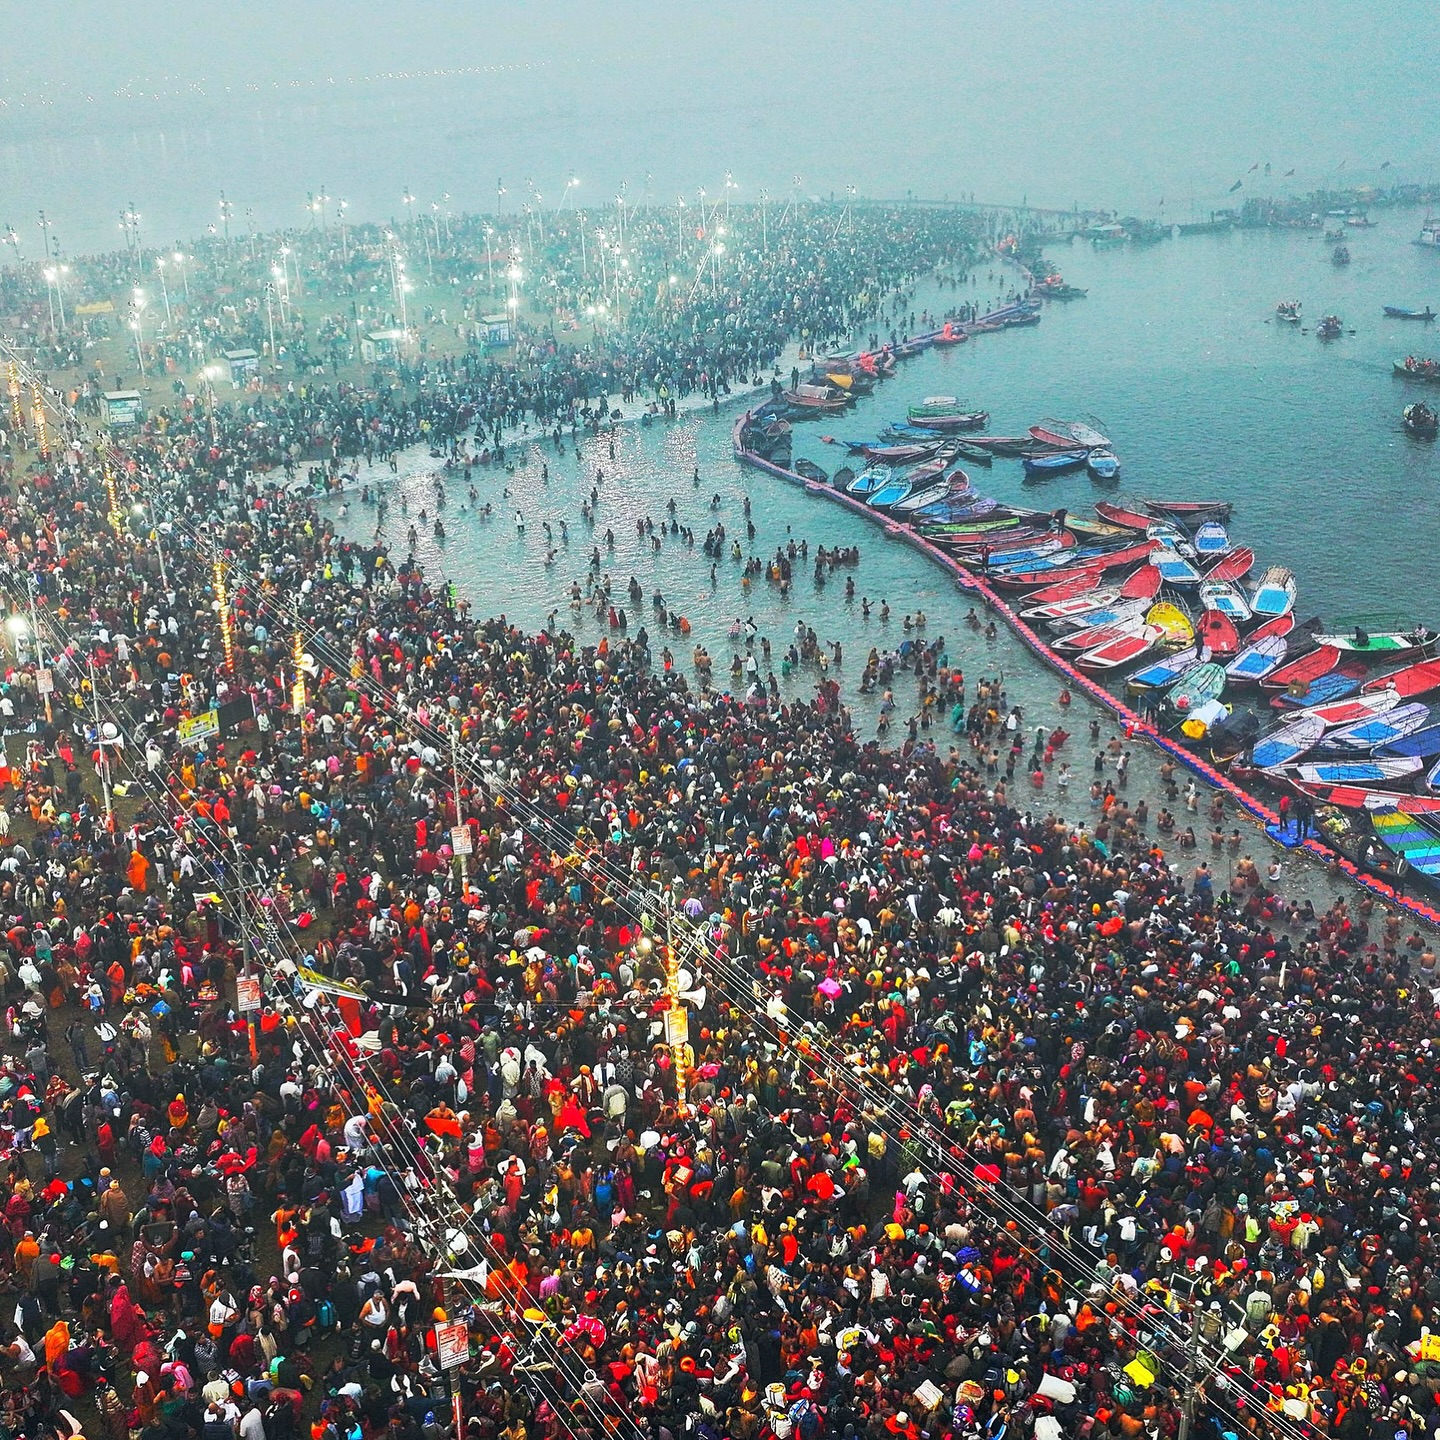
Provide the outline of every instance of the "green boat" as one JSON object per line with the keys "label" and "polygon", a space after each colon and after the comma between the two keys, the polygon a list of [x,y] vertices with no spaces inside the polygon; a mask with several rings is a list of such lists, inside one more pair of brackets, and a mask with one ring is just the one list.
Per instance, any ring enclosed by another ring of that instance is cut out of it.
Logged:
{"label": "green boat", "polygon": [[1169,705],[1178,710],[1190,710],[1209,700],[1217,699],[1224,691],[1227,680],[1224,668],[1217,663],[1207,662],[1199,665],[1182,676],[1166,693],[1166,699]]}
{"label": "green boat", "polygon": [[1315,636],[1315,645],[1330,645],[1344,653],[1363,657],[1373,655],[1389,658],[1429,650],[1440,637],[1440,632],[1426,628],[1411,617],[1390,612],[1337,616],[1330,633]]}

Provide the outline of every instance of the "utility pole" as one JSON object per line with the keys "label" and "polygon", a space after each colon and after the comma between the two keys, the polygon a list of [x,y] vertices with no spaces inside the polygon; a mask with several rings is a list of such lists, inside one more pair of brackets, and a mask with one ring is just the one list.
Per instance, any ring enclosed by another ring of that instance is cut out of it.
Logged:
{"label": "utility pole", "polygon": [[98,698],[98,692],[93,658],[86,658],[91,690],[92,713],[96,735],[96,744],[100,761],[99,767],[107,831],[112,834],[114,828],[110,763],[106,736],[103,730]]}
{"label": "utility pole", "polygon": [[[449,732],[455,815],[455,827],[452,833],[452,842],[456,840],[462,830],[466,832],[466,842],[468,845],[468,830],[463,813],[458,758],[458,726],[453,717],[448,727]],[[452,847],[456,852],[463,887],[468,878],[468,854],[452,843]]]}
{"label": "utility pole", "polygon": [[53,723],[52,693],[53,689],[53,677],[45,662],[44,640],[38,624],[35,601],[34,572],[27,572],[30,625],[36,648],[37,665],[36,688],[43,696],[45,713],[47,724]]}
{"label": "utility pole", "polygon": [[1183,1378],[1183,1391],[1177,1440],[1189,1440],[1195,1413],[1195,1389],[1193,1381],[1198,1344],[1200,1311],[1194,1297],[1194,1286],[1191,1291],[1191,1317]]}

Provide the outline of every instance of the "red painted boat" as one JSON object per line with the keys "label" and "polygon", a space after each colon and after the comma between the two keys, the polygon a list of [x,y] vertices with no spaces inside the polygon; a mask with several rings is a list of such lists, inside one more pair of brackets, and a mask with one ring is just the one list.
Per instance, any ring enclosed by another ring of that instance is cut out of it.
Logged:
{"label": "red painted boat", "polygon": [[1093,508],[1102,519],[1110,523],[1142,532],[1146,531],[1154,521],[1154,517],[1118,504],[1106,501],[1095,503]]}
{"label": "red painted boat", "polygon": [[1268,638],[1288,636],[1294,628],[1295,622],[1293,612],[1288,612],[1283,615],[1275,617],[1250,632],[1249,643]]}
{"label": "red painted boat", "polygon": [[1296,789],[1321,803],[1356,809],[1397,809],[1407,814],[1440,813],[1440,795],[1413,795],[1356,786],[1300,781],[1291,781]]}
{"label": "red painted boat", "polygon": [[1304,655],[1278,668],[1260,683],[1266,688],[1279,690],[1286,689],[1295,684],[1307,684],[1337,668],[1342,654],[1336,646],[1322,645]]}
{"label": "red painted boat", "polygon": [[1254,550],[1248,547],[1237,547],[1224,555],[1210,568],[1204,572],[1205,579],[1216,581],[1236,581],[1246,575],[1254,565],[1256,558]]}
{"label": "red painted boat", "polygon": [[1155,565],[1147,563],[1130,575],[1119,587],[1121,596],[1127,599],[1153,599],[1158,592],[1162,583],[1161,573]]}
{"label": "red painted boat", "polygon": [[1393,687],[1402,699],[1418,696],[1440,687],[1440,658],[1416,663],[1397,671],[1375,677],[1361,686],[1362,693],[1372,693]]}
{"label": "red painted boat", "polygon": [[1142,629],[1119,637],[1093,649],[1078,657],[1075,663],[1078,668],[1089,671],[1103,672],[1115,669],[1135,662],[1153,650],[1161,637],[1159,627],[1147,626]]}
{"label": "red painted boat", "polygon": [[1147,540],[1061,569],[1033,572],[1017,572],[996,577],[996,583],[1009,588],[1023,588],[1034,585],[1059,583],[1083,572],[1100,572],[1133,566],[1146,560],[1158,548],[1158,542]]}
{"label": "red painted boat", "polygon": [[1236,655],[1240,647],[1239,633],[1232,619],[1221,611],[1205,610],[1196,628],[1197,637],[1203,646],[1208,647],[1213,657],[1220,658]]}
{"label": "red painted boat", "polygon": [[1055,446],[1062,449],[1074,449],[1076,444],[1074,437],[1038,425],[1030,427],[1028,433],[1034,439],[1044,444]]}
{"label": "red painted boat", "polygon": [[1085,570],[1055,584],[1034,592],[1026,597],[1027,604],[1046,605],[1080,597],[1091,593],[1099,587],[1102,579],[1100,572]]}

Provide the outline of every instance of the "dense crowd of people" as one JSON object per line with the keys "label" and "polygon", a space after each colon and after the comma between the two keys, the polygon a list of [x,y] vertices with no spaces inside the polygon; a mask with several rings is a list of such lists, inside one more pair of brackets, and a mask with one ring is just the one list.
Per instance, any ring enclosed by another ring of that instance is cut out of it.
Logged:
{"label": "dense crowd of people", "polygon": [[[6,1029],[0,1048],[0,1203],[6,1227],[0,1430],[17,1435],[438,1440],[453,1433],[452,1386],[463,1436],[994,1440],[1245,1434],[1415,1437],[1440,1430],[1440,1279],[1435,950],[1367,899],[1308,915],[1272,893],[1253,866],[1180,873],[1133,819],[1076,822],[1013,798],[967,732],[972,715],[941,647],[915,650],[926,684],[957,705],[951,735],[911,734],[893,749],[858,739],[833,679],[807,704],[747,704],[659,664],[643,626],[594,645],[477,616],[408,561],[340,537],[289,471],[379,460],[413,440],[487,433],[496,412],[468,399],[341,400],[299,389],[218,413],[178,402],[113,452],[81,434],[0,486],[9,659],[0,690],[9,759],[0,827]],[[836,293],[835,326],[865,317],[863,266]]]}

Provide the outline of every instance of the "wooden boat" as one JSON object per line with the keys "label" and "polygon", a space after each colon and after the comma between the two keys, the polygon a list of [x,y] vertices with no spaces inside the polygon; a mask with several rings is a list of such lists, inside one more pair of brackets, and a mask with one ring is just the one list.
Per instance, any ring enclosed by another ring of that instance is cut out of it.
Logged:
{"label": "wooden boat", "polygon": [[1383,692],[1376,694],[1355,697],[1317,705],[1294,711],[1291,718],[1296,720],[1304,716],[1318,716],[1329,727],[1343,726],[1387,712],[1398,707],[1400,698],[1392,692]]}
{"label": "wooden boat", "polygon": [[1047,537],[1036,537],[1033,543],[988,553],[983,547],[978,551],[971,549],[956,549],[952,551],[957,561],[965,565],[974,567],[988,565],[993,570],[1003,571],[1010,568],[1027,568],[1039,565],[1049,560],[1064,549],[1063,538],[1054,534]]}
{"label": "wooden boat", "polygon": [[1109,644],[1112,640],[1143,631],[1149,635],[1151,645],[1157,644],[1161,636],[1158,628],[1145,625],[1142,611],[1111,620],[1109,623],[1091,625],[1060,637],[1052,642],[1052,648],[1071,653],[1085,653],[1102,646]]}
{"label": "wooden boat", "polygon": [[1099,572],[1086,571],[1032,593],[1026,598],[1034,604],[1050,604],[1091,594],[1100,588],[1101,576]]}
{"label": "wooden boat", "polygon": [[1180,711],[1192,709],[1206,701],[1218,698],[1223,692],[1226,682],[1224,669],[1214,662],[1202,662],[1183,676],[1166,691],[1166,701],[1173,708]]}
{"label": "wooden boat", "polygon": [[1393,372],[1401,378],[1429,383],[1440,383],[1440,361],[1415,357],[1407,357],[1405,361],[1393,361]]}
{"label": "wooden boat", "polygon": [[1371,786],[1405,779],[1419,771],[1424,763],[1419,757],[1383,757],[1349,761],[1320,761],[1287,767],[1281,772],[1285,778],[1297,781],[1322,784]]}
{"label": "wooden boat", "polygon": [[1380,715],[1368,717],[1345,726],[1326,736],[1326,746],[1369,753],[1425,727],[1431,715],[1430,707],[1416,702],[1398,705]]}
{"label": "wooden boat", "polygon": [[1060,422],[1043,422],[1030,427],[1028,433],[1033,440],[1060,450],[1073,448],[1076,442],[1065,426]]}
{"label": "wooden boat", "polygon": [[1370,678],[1361,686],[1362,694],[1394,689],[1403,700],[1428,693],[1440,687],[1440,658],[1417,662],[1400,670]]}
{"label": "wooden boat", "polygon": [[1097,448],[1090,451],[1086,460],[1087,471],[1094,479],[1107,482],[1119,478],[1120,462],[1114,452],[1107,448]]}
{"label": "wooden boat", "polygon": [[969,430],[982,428],[989,420],[989,412],[982,410],[964,410],[941,416],[916,417],[912,416],[910,420],[911,425],[919,429],[936,431]]}
{"label": "wooden boat", "polygon": [[1101,547],[1077,547],[1052,554],[1028,568],[1012,565],[1003,565],[997,573],[1002,583],[1007,576],[1018,572],[1042,577],[1034,583],[1048,583],[1049,573],[1060,570],[1068,571],[1075,566],[1082,564],[1100,563],[1108,553]]}
{"label": "wooden boat", "polygon": [[1237,581],[1243,578],[1253,567],[1256,557],[1253,549],[1246,546],[1240,546],[1230,550],[1206,570],[1206,578],[1215,581]]}
{"label": "wooden boat", "polygon": [[913,442],[894,445],[862,444],[857,448],[866,458],[877,463],[902,464],[921,461],[934,457],[941,448],[943,442],[931,444],[920,442]]}
{"label": "wooden boat", "polygon": [[1411,870],[1429,877],[1440,875],[1440,831],[1434,823],[1396,809],[1376,809],[1369,817],[1372,830],[1387,849],[1402,859]]}
{"label": "wooden boat", "polygon": [[1421,400],[1405,407],[1402,413],[1402,422],[1406,432],[1421,439],[1434,440],[1440,433],[1440,414]]}
{"label": "wooden boat", "polygon": [[1293,573],[1287,568],[1280,566],[1270,566],[1262,573],[1257,582],[1250,604],[1251,611],[1255,616],[1274,617],[1284,616],[1292,611],[1296,597],[1296,585]]}
{"label": "wooden boat", "polygon": [[1153,650],[1156,643],[1154,632],[1147,626],[1140,630],[1117,638],[1079,656],[1075,662],[1076,667],[1089,672],[1102,673],[1114,670],[1135,662]]}
{"label": "wooden boat", "polygon": [[1230,501],[1180,501],[1146,500],[1141,503],[1152,514],[1188,522],[1199,522],[1209,518],[1228,521],[1233,507]]}
{"label": "wooden boat", "polygon": [[1229,765],[1252,747],[1260,733],[1261,719],[1254,711],[1233,710],[1223,719],[1210,727],[1206,737],[1207,746],[1212,763],[1222,767]]}
{"label": "wooden boat", "polygon": [[[1278,637],[1289,636],[1296,628],[1293,612],[1274,617],[1251,631],[1250,638],[1251,642],[1273,636]],[[1306,622],[1312,628],[1318,628],[1318,621]]]}
{"label": "wooden boat", "polygon": [[1118,543],[1129,543],[1134,536],[1126,527],[1117,526],[1100,520],[1089,520],[1082,517],[1071,517],[1067,512],[1064,522],[1065,527],[1077,535],[1092,539],[1112,540]]}
{"label": "wooden boat", "polygon": [[1290,324],[1300,324],[1302,319],[1302,301],[1279,301],[1274,309],[1277,320]]}
{"label": "wooden boat", "polygon": [[1315,706],[1334,702],[1358,694],[1363,676],[1363,668],[1350,664],[1342,664],[1334,670],[1303,685],[1298,684],[1273,697],[1270,702],[1272,708],[1282,711],[1295,712]]}
{"label": "wooden boat", "polygon": [[1218,727],[1228,720],[1231,710],[1219,698],[1204,701],[1187,711],[1179,727],[1181,734],[1194,743],[1203,740],[1213,727]]}
{"label": "wooden boat", "polygon": [[1246,624],[1251,618],[1251,611],[1240,591],[1229,582],[1206,579],[1199,586],[1200,603],[1205,609],[1218,611],[1228,617],[1236,627]]}
{"label": "wooden boat", "polygon": [[1153,522],[1152,516],[1117,503],[1103,501],[1094,503],[1094,510],[1103,520],[1130,530],[1145,532]]}
{"label": "wooden boat", "polygon": [[1036,592],[1033,598],[1040,602],[1019,610],[1022,619],[1056,621],[1075,619],[1109,609],[1121,599],[1119,592],[1112,588],[1099,588],[1099,574],[1095,573],[1084,577],[1096,586],[1088,592],[1078,592],[1057,598],[1051,597],[1040,601],[1040,596],[1054,589],[1063,588],[1076,582],[1063,582],[1062,587],[1046,587],[1046,592]]}
{"label": "wooden boat", "polygon": [[794,462],[793,467],[794,472],[807,480],[820,484],[827,484],[830,478],[826,471],[812,461],[802,457]]}
{"label": "wooden boat", "polygon": [[1385,756],[1408,755],[1429,758],[1440,756],[1440,724],[1432,724],[1415,730],[1377,748],[1376,754]]}
{"label": "wooden boat", "polygon": [[1314,649],[1273,671],[1261,682],[1266,688],[1285,689],[1291,686],[1306,684],[1334,670],[1341,660],[1341,652],[1337,647],[1329,645],[1318,645]]}
{"label": "wooden boat", "polygon": [[1332,252],[1332,263],[1337,266],[1345,266],[1351,262],[1351,254],[1347,246],[1339,243]]}
{"label": "wooden boat", "polygon": [[[947,481],[935,481],[927,484],[923,482],[918,486],[912,481],[910,494],[890,507],[893,514],[908,515],[921,511],[933,504],[937,504],[956,493]],[[957,492],[964,495],[970,494],[967,479]]]}
{"label": "wooden boat", "polygon": [[1155,551],[1151,562],[1160,573],[1163,583],[1178,588],[1187,588],[1198,586],[1201,578],[1199,573],[1190,561],[1186,559],[1173,550],[1162,546]]}
{"label": "wooden boat", "polygon": [[1385,315],[1393,319],[1416,320],[1426,322],[1433,321],[1436,317],[1436,313],[1427,306],[1423,311],[1414,308],[1385,305],[1383,309]]}
{"label": "wooden boat", "polygon": [[972,436],[967,437],[967,443],[995,455],[1013,457],[1018,456],[1030,442],[1030,436]]}
{"label": "wooden boat", "polygon": [[1135,691],[1161,689],[1172,685],[1206,659],[1208,653],[1193,645],[1186,649],[1159,660],[1132,675],[1127,681],[1127,688]]}
{"label": "wooden boat", "polygon": [[1000,510],[999,502],[992,497],[965,498],[960,504],[953,500],[937,502],[916,513],[913,518],[917,524],[930,523],[964,523],[980,520]]}
{"label": "wooden boat", "polygon": [[836,413],[844,411],[848,403],[847,398],[828,385],[807,384],[803,382],[784,392],[782,398],[794,411],[813,414]]}
{"label": "wooden boat", "polygon": [[1079,559],[1063,569],[1047,569],[1030,573],[1006,574],[999,577],[997,583],[1006,588],[1024,588],[1034,585],[1045,585],[1057,583],[1083,570],[1098,572],[1130,567],[1148,558],[1154,549],[1153,542],[1145,541],[1101,556]]}
{"label": "wooden boat", "polygon": [[1162,647],[1180,649],[1192,644],[1196,637],[1195,627],[1189,615],[1170,602],[1162,601],[1152,605],[1145,615],[1146,622],[1159,628],[1162,633],[1159,643]]}
{"label": "wooden boat", "polygon": [[1343,809],[1394,810],[1407,814],[1440,814],[1440,795],[1415,795],[1372,789],[1363,785],[1341,785],[1319,782],[1294,781],[1295,788],[1320,803],[1334,805]]}
{"label": "wooden boat", "polygon": [[870,467],[857,474],[846,488],[847,494],[863,499],[888,482],[891,474],[887,469],[879,467]]}
{"label": "wooden boat", "polygon": [[1343,324],[1338,316],[1328,315],[1322,320],[1316,330],[1316,337],[1323,341],[1332,340],[1343,336]]}
{"label": "wooden boat", "polygon": [[1205,609],[1198,620],[1197,633],[1201,643],[1207,646],[1216,657],[1223,658],[1233,656],[1240,650],[1240,636],[1234,620],[1225,612],[1215,609]]}
{"label": "wooden boat", "polygon": [[1334,633],[1317,636],[1317,643],[1332,645],[1342,652],[1362,656],[1394,656],[1428,650],[1440,637],[1440,632],[1418,627],[1406,628],[1392,617],[1379,617],[1377,622],[1367,623],[1367,616],[1336,621],[1337,629]]}
{"label": "wooden boat", "polygon": [[1087,458],[1087,452],[1080,450],[1064,450],[1042,455],[1030,456],[1025,457],[1022,462],[1025,473],[1032,476],[1047,476],[1083,467]]}
{"label": "wooden boat", "polygon": [[1163,582],[1163,578],[1158,568],[1151,562],[1141,566],[1123,581],[1120,587],[1120,592],[1125,598],[1138,599],[1153,599],[1158,593]]}
{"label": "wooden boat", "polygon": [[1279,725],[1257,741],[1251,751],[1250,762],[1257,769],[1272,771],[1298,760],[1317,745],[1325,733],[1324,721],[1311,717],[1303,721]]}
{"label": "wooden boat", "polygon": [[[1037,541],[1053,537],[1060,540],[1061,534],[1046,527],[1023,523],[1017,526],[991,532],[942,534],[931,537],[946,548],[956,552],[968,554],[973,559],[981,558],[983,552],[989,550],[991,562],[998,567],[1007,563],[1007,552],[1033,546]],[[1073,548],[1073,537],[1064,537]]]}
{"label": "wooden boat", "polygon": [[1226,667],[1226,672],[1232,683],[1238,685],[1256,684],[1261,682],[1283,663],[1288,649],[1288,642],[1285,637],[1272,635],[1253,641],[1239,652]]}
{"label": "wooden boat", "polygon": [[957,345],[965,342],[968,338],[967,330],[947,320],[940,330],[931,336],[931,341],[935,346],[946,347]]}
{"label": "wooden boat", "polygon": [[1202,562],[1217,559],[1231,549],[1231,541],[1226,527],[1218,521],[1206,521],[1195,530],[1194,545],[1197,555]]}
{"label": "wooden boat", "polygon": [[903,477],[895,477],[871,493],[867,502],[878,510],[887,510],[898,502],[908,498],[913,488],[912,481]]}

